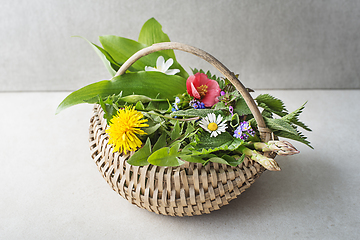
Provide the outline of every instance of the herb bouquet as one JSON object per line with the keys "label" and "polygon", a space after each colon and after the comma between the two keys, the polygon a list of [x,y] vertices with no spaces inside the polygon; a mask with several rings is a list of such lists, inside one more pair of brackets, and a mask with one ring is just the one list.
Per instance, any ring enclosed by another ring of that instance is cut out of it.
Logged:
{"label": "herb bouquet", "polygon": [[[156,213],[175,216],[187,216],[198,215],[218,209],[236,197],[253,183],[265,169],[278,172],[280,168],[274,159],[276,155],[291,155],[299,152],[288,141],[279,141],[278,136],[302,142],[311,148],[310,144],[297,128],[312,131],[297,118],[304,108],[305,104],[293,112],[289,113],[281,100],[264,93],[253,99],[250,94],[252,90],[245,88],[235,75],[211,55],[197,48],[183,44],[171,42],[159,23],[153,18],[144,23],[137,41],[115,36],[100,36],[102,47],[89,42],[101,58],[108,70],[113,76],[111,80],[105,80],[88,85],[72,93],[59,105],[57,112],[76,104],[87,102],[95,105],[90,127],[90,143],[91,155],[103,176],[114,190],[132,203]],[[176,60],[173,49],[189,52],[206,60],[218,69],[225,77],[220,78],[207,72],[193,68],[191,77]]]}

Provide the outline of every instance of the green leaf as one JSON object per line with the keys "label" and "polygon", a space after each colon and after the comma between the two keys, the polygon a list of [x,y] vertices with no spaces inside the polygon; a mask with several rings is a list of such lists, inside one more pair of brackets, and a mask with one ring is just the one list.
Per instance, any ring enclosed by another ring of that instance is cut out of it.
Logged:
{"label": "green leaf", "polygon": [[163,123],[159,123],[157,124],[156,124],[152,126],[144,128],[143,127],[144,132],[145,132],[149,135],[153,134],[156,130],[157,131],[162,124]]}
{"label": "green leaf", "polygon": [[296,136],[297,132],[296,129],[290,124],[286,121],[282,119],[275,119],[267,118],[265,117],[264,119],[267,126],[267,127],[273,131],[279,130],[280,131],[289,132],[287,133],[295,134]]}
{"label": "green leaf", "polygon": [[157,166],[170,166],[174,167],[175,166],[179,166],[186,163],[179,158],[180,155],[178,151],[180,144],[178,144],[170,148],[166,147],[162,148],[154,152],[149,156],[148,161],[150,163]]}
{"label": "green leaf", "polygon": [[149,138],[147,138],[145,145],[134,153],[127,161],[130,165],[139,166],[144,166],[149,164],[149,162],[147,160],[151,153],[151,143]]}
{"label": "green leaf", "polygon": [[[111,56],[117,64],[121,65],[129,58],[134,54],[140,50],[144,48],[148,47],[148,45],[126,38],[121,37],[112,35],[108,35],[104,36],[100,36],[99,39],[103,47]],[[156,61],[159,56],[163,56],[166,61],[170,57],[163,52],[154,52],[154,53],[144,56],[135,62],[129,69],[131,71],[143,71],[146,66],[156,67]],[[176,60],[173,58],[174,62],[170,69],[178,69],[181,71],[177,75],[184,77],[186,79],[188,78],[188,74],[186,72]]]}
{"label": "green leaf", "polygon": [[252,114],[251,111],[247,105],[244,99],[243,98],[239,98],[238,100],[237,98],[234,109],[234,113],[236,113],[240,116]]}
{"label": "green leaf", "polygon": [[225,159],[218,157],[212,157],[214,158],[210,158],[209,161],[211,162],[223,164],[228,164],[228,163]]}
{"label": "green leaf", "polygon": [[283,137],[295,140],[301,142],[305,144],[311,148],[314,148],[309,144],[311,143],[305,139],[307,138],[300,133],[302,132],[297,131],[289,122],[283,119],[273,119],[264,117],[265,122],[268,128],[272,131],[273,131],[276,136]]}
{"label": "green leaf", "polygon": [[292,123],[303,128],[304,129],[308,131],[312,131],[312,130],[298,119],[299,115],[303,112],[301,111],[305,108],[305,104],[307,103],[306,101],[303,105],[296,110],[281,118],[284,120]]}
{"label": "green leaf", "polygon": [[262,94],[255,98],[255,100],[259,103],[257,104],[263,103],[269,107],[271,109],[278,112],[283,112],[281,111],[287,112],[286,108],[285,108],[284,104],[281,100],[274,97],[268,94]]}
{"label": "green leaf", "polygon": [[181,157],[181,159],[189,162],[198,163],[202,163],[202,164],[206,162],[202,157],[201,155],[199,156],[183,155],[179,156]]}
{"label": "green leaf", "polygon": [[[97,96],[104,98],[110,95],[118,94],[122,91],[124,97],[134,93],[147,96],[151,98],[156,98],[160,92],[160,98],[172,100],[174,100],[174,95],[182,93],[186,91],[185,79],[176,75],[168,75],[158,72],[150,72],[140,71],[142,72],[128,73],[115,77],[111,80],[105,80],[88,85],[68,95],[59,105],[56,112],[57,113],[71,106],[82,103],[86,101],[89,103],[97,103]],[[168,108],[168,104],[164,103],[165,110]]]}
{"label": "green leaf", "polygon": [[116,73],[116,71],[112,68],[111,63],[116,63],[106,51],[100,47],[86,39],[86,38],[79,36],[75,36],[73,37],[77,37],[81,38],[90,44],[94,50],[103,62],[106,68],[113,77]]}
{"label": "green leaf", "polygon": [[240,119],[238,114],[236,112],[231,118],[230,122],[230,126],[234,128],[235,129],[240,123]]}
{"label": "green leaf", "polygon": [[[117,64],[121,65],[129,58],[138,51],[148,46],[146,45],[130,39],[112,35],[106,35],[104,36],[100,36],[99,39],[103,47],[111,56]],[[131,71],[141,71],[145,69],[145,66],[152,66],[156,60],[156,56],[145,56],[134,63],[129,69]]]}
{"label": "green leaf", "polygon": [[226,144],[228,146],[233,141],[233,137],[227,132],[222,133],[219,135],[215,137],[210,137],[210,133],[204,131],[204,132],[201,133],[197,135],[198,139],[198,140],[195,146],[196,149],[202,149],[206,151],[206,149],[215,149],[220,147],[224,144]]}
{"label": "green leaf", "polygon": [[274,131],[274,134],[277,136],[286,138],[301,142],[302,143],[313,149],[314,149],[310,144],[310,143],[307,139],[301,132],[297,132],[297,134],[293,134],[285,131]]}
{"label": "green leaf", "polygon": [[172,117],[176,116],[181,117],[205,117],[210,113],[214,113],[215,115],[219,115],[219,114],[223,116],[224,115],[223,111],[219,110],[209,109],[189,109],[185,110],[181,110],[173,112],[169,115]]}
{"label": "green leaf", "polygon": [[[150,46],[155,43],[168,42],[170,42],[170,39],[167,34],[166,34],[162,31],[162,27],[160,23],[154,18],[150,18],[147,22],[146,21],[142,28],[139,35],[138,42],[142,43],[148,46]],[[160,52],[164,53],[168,56],[176,60],[175,55],[173,50],[164,50]]]}
{"label": "green leaf", "polygon": [[245,157],[245,156],[243,153],[240,158],[239,156],[235,157],[236,156],[223,155],[222,157],[227,163],[228,165],[233,166],[237,166],[242,163]]}
{"label": "green leaf", "polygon": [[117,108],[116,110],[113,104],[106,104],[101,98],[97,98],[99,99],[99,103],[104,112],[104,117],[107,121],[108,126],[110,123],[110,121],[117,112]]}
{"label": "green leaf", "polygon": [[171,140],[175,140],[180,137],[181,134],[180,129],[181,131],[179,121],[176,121],[172,131],[171,134]]}
{"label": "green leaf", "polygon": [[135,106],[135,109],[141,111],[145,110],[145,107],[141,101],[138,101]]}
{"label": "green leaf", "polygon": [[165,147],[167,143],[166,140],[167,135],[166,133],[162,133],[162,134],[157,141],[153,147],[153,150],[154,152],[161,148]]}

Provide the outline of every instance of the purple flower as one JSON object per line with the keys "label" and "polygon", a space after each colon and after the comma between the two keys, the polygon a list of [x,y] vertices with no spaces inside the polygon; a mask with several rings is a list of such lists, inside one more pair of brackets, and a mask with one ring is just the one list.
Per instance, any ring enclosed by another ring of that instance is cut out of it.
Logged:
{"label": "purple flower", "polygon": [[244,121],[242,122],[241,122],[239,126],[238,126],[234,132],[234,135],[232,135],[236,138],[239,138],[243,140],[247,140],[249,136],[253,136],[255,135],[255,131],[251,128],[251,126],[248,122]]}
{"label": "purple flower", "polygon": [[231,106],[229,106],[229,111],[233,117],[234,114],[233,111],[233,107]]}

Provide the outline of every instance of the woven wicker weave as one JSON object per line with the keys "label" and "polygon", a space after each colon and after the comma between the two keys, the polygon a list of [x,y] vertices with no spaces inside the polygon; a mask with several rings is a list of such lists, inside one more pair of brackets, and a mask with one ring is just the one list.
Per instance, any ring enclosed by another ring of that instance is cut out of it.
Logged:
{"label": "woven wicker weave", "polygon": [[204,167],[200,164],[188,163],[178,167],[161,167],[150,165],[141,167],[129,165],[126,161],[129,156],[120,154],[118,152],[112,153],[112,147],[108,143],[108,137],[104,130],[108,127],[106,121],[103,117],[103,111],[99,105],[95,105],[93,116],[90,122],[90,142],[91,156],[94,160],[104,178],[112,188],[131,203],[155,213],[174,216],[186,216],[199,215],[213,211],[218,209],[222,206],[228,204],[230,200],[234,199],[255,181],[265,169],[257,163],[246,158],[243,163],[236,167],[231,167],[224,164],[210,163]]}
{"label": "woven wicker weave", "polygon": [[[218,209],[250,187],[265,169],[260,165],[246,157],[244,162],[236,167],[231,167],[223,164],[211,163],[205,166],[190,162],[178,167],[161,167],[150,165],[141,167],[129,165],[126,161],[130,154],[113,153],[112,146],[108,144],[108,136],[106,132],[107,124],[103,116],[104,112],[99,105],[95,105],[93,115],[90,121],[90,145],[91,155],[103,177],[114,190],[131,203],[155,213],[174,216],[189,216],[205,214]],[[123,74],[130,65],[141,57],[153,52],[165,49],[176,49],[192,53],[208,61],[222,72],[235,86],[245,99],[257,122],[261,137],[264,141],[268,141],[270,134],[264,123],[260,113],[253,100],[244,87],[229,70],[209,54],[196,48],[177,43],[160,43],[140,51],[123,64],[117,75]]]}

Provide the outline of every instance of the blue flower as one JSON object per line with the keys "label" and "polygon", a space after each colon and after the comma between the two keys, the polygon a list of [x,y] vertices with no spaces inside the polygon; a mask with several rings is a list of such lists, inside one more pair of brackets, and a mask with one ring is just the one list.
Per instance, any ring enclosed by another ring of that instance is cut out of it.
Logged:
{"label": "blue flower", "polygon": [[204,103],[199,101],[199,100],[194,99],[190,101],[189,104],[191,106],[195,109],[205,109],[205,107]]}

